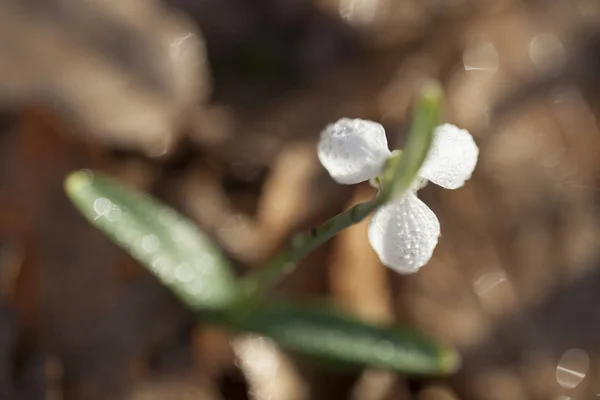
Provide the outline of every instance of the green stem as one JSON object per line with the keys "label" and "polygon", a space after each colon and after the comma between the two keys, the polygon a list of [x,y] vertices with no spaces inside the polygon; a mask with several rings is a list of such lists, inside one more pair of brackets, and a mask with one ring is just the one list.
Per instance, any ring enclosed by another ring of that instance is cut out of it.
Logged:
{"label": "green stem", "polygon": [[384,198],[380,195],[367,202],[358,204],[346,210],[306,233],[297,235],[291,238],[286,247],[277,254],[264,266],[241,281],[242,290],[240,300],[242,304],[254,299],[258,300],[280,277],[291,272],[301,258],[343,230],[362,221],[370,214],[383,204]]}
{"label": "green stem", "polygon": [[386,162],[383,168],[383,173],[380,183],[380,190],[377,196],[369,201],[358,204],[333,217],[317,227],[305,233],[292,237],[284,248],[272,258],[262,267],[241,280],[240,285],[241,290],[237,302],[233,308],[234,313],[239,313],[243,315],[244,311],[252,308],[281,277],[292,272],[301,258],[343,230],[362,221],[370,214],[389,201],[397,188],[393,181],[395,172],[402,159],[402,151],[396,151]]}

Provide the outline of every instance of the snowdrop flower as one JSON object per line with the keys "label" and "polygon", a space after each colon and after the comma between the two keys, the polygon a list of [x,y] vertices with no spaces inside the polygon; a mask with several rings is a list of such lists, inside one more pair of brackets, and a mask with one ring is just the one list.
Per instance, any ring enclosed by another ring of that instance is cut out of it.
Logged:
{"label": "snowdrop flower", "polygon": [[[430,181],[447,189],[456,189],[462,187],[471,176],[477,162],[479,150],[469,132],[449,124],[444,124],[436,128],[431,149],[411,189],[398,198],[394,199],[377,210],[370,223],[368,233],[369,242],[383,264],[403,274],[414,273],[429,261],[437,244],[440,233],[440,224],[434,212],[417,197],[416,191]],[[380,124],[367,120],[343,118],[322,130],[318,147],[318,159],[336,182],[343,184],[354,184],[369,180],[373,181],[381,172],[386,161],[392,154],[388,147],[384,129]]]}

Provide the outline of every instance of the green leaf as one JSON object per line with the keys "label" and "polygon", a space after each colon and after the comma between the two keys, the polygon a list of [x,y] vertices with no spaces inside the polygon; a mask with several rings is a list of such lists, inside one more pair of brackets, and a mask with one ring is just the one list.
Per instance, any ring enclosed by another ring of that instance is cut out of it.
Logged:
{"label": "green leaf", "polygon": [[365,323],[353,317],[325,306],[303,305],[277,305],[255,310],[241,319],[231,319],[230,326],[237,330],[254,332],[271,338],[284,348],[294,353],[301,355],[314,357],[327,362],[339,363],[388,369],[411,374],[448,374],[454,372],[461,362],[457,351],[442,346],[428,339],[421,334],[408,328],[394,327],[380,327]]}
{"label": "green leaf", "polygon": [[66,192],[75,205],[89,221],[158,277],[166,285],[188,306],[194,310],[218,310],[228,305],[236,291],[234,276],[227,261],[213,243],[197,229],[195,225],[172,209],[149,196],[126,187],[100,174],[87,171],[78,171],[69,175],[65,182]]}
{"label": "green leaf", "polygon": [[381,195],[386,202],[400,195],[410,188],[417,177],[419,171],[429,152],[433,139],[434,130],[442,122],[443,102],[443,90],[437,81],[431,81],[424,85],[414,109],[408,137],[402,153],[390,158],[384,169],[382,180],[384,191]]}

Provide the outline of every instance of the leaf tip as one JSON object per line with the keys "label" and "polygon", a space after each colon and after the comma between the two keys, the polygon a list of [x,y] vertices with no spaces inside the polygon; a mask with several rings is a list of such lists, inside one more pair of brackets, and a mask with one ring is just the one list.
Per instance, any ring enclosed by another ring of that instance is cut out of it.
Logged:
{"label": "leaf tip", "polygon": [[441,352],[439,360],[439,366],[442,373],[447,374],[452,374],[459,370],[462,364],[462,360],[459,352],[452,348],[443,348]]}
{"label": "leaf tip", "polygon": [[89,170],[81,170],[74,172],[70,173],[66,178],[64,182],[64,187],[67,194],[72,197],[73,196],[82,189],[90,185],[93,179],[93,173]]}
{"label": "leaf tip", "polygon": [[431,79],[423,84],[421,91],[421,98],[427,102],[438,103],[443,100],[444,93],[441,84],[437,80]]}

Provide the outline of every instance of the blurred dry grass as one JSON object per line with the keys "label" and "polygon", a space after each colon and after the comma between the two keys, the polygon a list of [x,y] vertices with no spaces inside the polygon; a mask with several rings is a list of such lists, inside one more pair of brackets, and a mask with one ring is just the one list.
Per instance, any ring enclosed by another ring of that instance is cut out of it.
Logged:
{"label": "blurred dry grass", "polygon": [[[136,1],[7,0],[0,4],[0,98],[4,107],[0,122],[0,291],[0,398],[5,399],[333,399],[589,399],[600,393],[599,356],[600,215],[598,211],[600,167],[598,32],[600,4],[592,0],[566,2],[454,0],[200,0]],[[192,217],[223,246],[241,271],[259,266],[291,232],[311,226],[372,193],[369,186],[341,187],[333,183],[317,162],[314,147],[320,128],[342,115],[381,120],[394,142],[399,140],[415,90],[428,75],[441,79],[447,88],[447,120],[472,131],[482,151],[474,179],[454,193],[430,186],[421,193],[441,219],[443,235],[431,263],[415,276],[399,277],[382,267],[366,241],[366,225],[356,225],[305,259],[272,297],[328,295],[367,321],[406,321],[459,348],[466,357],[462,371],[448,379],[410,379],[381,371],[337,375],[286,355],[265,339],[249,337],[230,342],[222,332],[195,326],[193,318],[153,278],[82,221],[62,194],[61,180],[72,168],[100,168],[164,199]]]}

